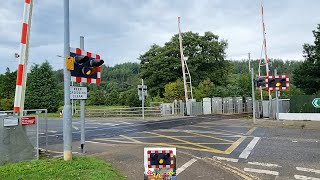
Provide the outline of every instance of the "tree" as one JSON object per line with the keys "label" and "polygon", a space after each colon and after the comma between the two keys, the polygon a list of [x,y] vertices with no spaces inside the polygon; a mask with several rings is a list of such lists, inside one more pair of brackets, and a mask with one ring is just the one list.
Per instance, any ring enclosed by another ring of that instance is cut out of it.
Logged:
{"label": "tree", "polygon": [[106,93],[104,91],[100,90],[96,90],[94,91],[89,91],[89,95],[87,100],[87,104],[90,105],[105,105],[106,101]]}
{"label": "tree", "polygon": [[[197,86],[203,79],[208,79],[217,85],[223,85],[230,71],[229,62],[225,61],[225,50],[227,47],[227,42],[223,40],[219,40],[219,37],[211,32],[206,32],[202,37],[197,33],[187,32],[183,34],[184,55],[188,57],[188,65],[193,81],[193,85]],[[164,86],[170,82],[174,82],[182,77],[178,35],[176,34],[162,47],[154,44],[147,52],[139,57],[141,64],[141,77],[145,79],[148,85],[150,94],[154,96],[158,95],[163,98],[165,90]]]}
{"label": "tree", "polygon": [[15,93],[16,79],[16,71],[11,73],[9,68],[7,68],[5,73],[0,75],[0,110],[11,110],[13,109],[13,105]]}
{"label": "tree", "polygon": [[7,99],[9,98],[2,98],[4,99],[0,99],[0,110],[3,111],[11,110],[13,109],[13,105],[14,101],[13,98]]}
{"label": "tree", "polygon": [[114,66],[115,67],[110,67],[102,66],[101,74],[102,79],[109,83],[111,82],[115,82],[118,83],[118,87],[122,89],[127,89],[137,78],[138,80],[138,75],[140,71],[140,64],[136,63],[128,63],[119,64]]}
{"label": "tree", "polygon": [[0,99],[4,99],[2,98],[9,99],[14,99],[15,94],[16,80],[16,71],[11,73],[9,68],[7,68],[5,74],[1,75],[0,76]]}
{"label": "tree", "polygon": [[119,96],[120,96],[121,104],[126,106],[135,107],[141,107],[141,101],[140,101],[138,96],[137,89],[134,87],[133,87],[128,90],[123,92],[121,92]]}
{"label": "tree", "polygon": [[49,112],[55,112],[58,110],[59,104],[58,102],[61,101],[57,95],[57,82],[55,77],[54,76],[52,68],[50,64],[46,61],[40,65],[36,64],[32,66],[31,71],[28,75],[27,84],[25,103],[26,110],[27,109],[48,109]]}
{"label": "tree", "polygon": [[317,93],[320,89],[320,70],[319,72],[320,66],[320,24],[318,24],[317,30],[313,30],[313,34],[315,39],[314,44],[304,44],[303,47],[303,51],[305,60],[294,72],[293,82],[297,87],[302,89],[306,94],[313,94]]}
{"label": "tree", "polygon": [[214,87],[213,81],[212,83],[209,79],[207,79],[199,83],[198,87],[194,89],[196,90],[194,92],[196,100],[201,100],[206,97],[213,97]]}
{"label": "tree", "polygon": [[171,82],[165,85],[165,94],[164,92],[165,100],[168,102],[173,102],[175,100],[183,100],[185,98],[184,91],[184,86],[183,82],[179,79],[177,81],[173,82]]}

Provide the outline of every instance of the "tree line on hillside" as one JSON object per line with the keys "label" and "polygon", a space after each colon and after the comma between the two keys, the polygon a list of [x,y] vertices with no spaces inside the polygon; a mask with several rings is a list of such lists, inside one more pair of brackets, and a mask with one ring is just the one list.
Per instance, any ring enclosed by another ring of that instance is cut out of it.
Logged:
{"label": "tree line on hillside", "polygon": [[[100,85],[90,84],[88,86],[89,95],[86,104],[88,105],[131,106],[141,106],[137,93],[137,85],[141,84],[141,78],[143,78],[148,88],[147,104],[151,102],[171,102],[176,99],[183,99],[184,94],[181,67],[178,35],[176,34],[167,42],[162,46],[153,44],[150,49],[139,57],[140,63],[125,63],[116,65],[113,67],[103,65],[101,69],[101,76],[102,80]],[[191,32],[185,32],[183,36],[184,53],[188,58],[187,62],[192,78],[194,96],[198,101],[205,97],[251,96],[251,84],[248,64],[248,60],[235,61],[226,59],[225,51],[228,45],[227,41],[218,39],[219,37],[211,32],[207,32],[202,36],[197,33]],[[269,65],[271,72],[276,68],[279,74],[288,74],[290,77],[290,90],[281,92],[281,98],[288,98],[293,95],[310,94],[320,94],[320,60],[320,24],[313,33],[315,39],[314,44],[303,44],[303,54],[305,58],[303,62],[291,60],[271,59]],[[56,112],[63,104],[63,70],[53,70],[52,66],[46,61],[40,65],[34,64],[28,74],[25,108],[28,109],[45,108],[52,112]],[[12,109],[15,90],[16,71],[11,72],[8,68],[5,73],[0,75],[0,110],[6,110]],[[254,67],[256,76],[260,59],[251,60],[251,65]],[[265,75],[265,67],[261,67],[261,73]],[[262,95],[267,98],[267,93],[265,90]],[[256,90],[257,97],[259,97],[260,91]],[[74,86],[79,86],[76,82]]]}

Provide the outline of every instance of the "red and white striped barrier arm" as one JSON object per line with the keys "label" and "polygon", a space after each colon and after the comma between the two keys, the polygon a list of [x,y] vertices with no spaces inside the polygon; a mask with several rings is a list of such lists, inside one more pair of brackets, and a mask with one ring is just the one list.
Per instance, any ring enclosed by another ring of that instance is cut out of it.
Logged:
{"label": "red and white striped barrier arm", "polygon": [[28,55],[29,39],[31,21],[32,13],[33,0],[24,0],[24,10],[22,26],[21,40],[20,47],[20,56],[19,63],[17,71],[16,86],[15,96],[14,105],[14,112],[18,112],[21,111],[21,105],[23,108],[22,102],[24,102],[23,98],[24,98],[23,94],[24,94],[23,90],[23,86],[25,86],[26,75]]}
{"label": "red and white striped barrier arm", "polygon": [[263,32],[264,44],[263,42],[265,52],[265,56],[266,70],[267,77],[269,76],[270,70],[269,72],[269,67],[268,63],[269,63],[267,52],[267,47],[266,36],[266,32],[264,18],[264,11],[263,4],[263,0],[261,0],[261,7],[262,23]]}

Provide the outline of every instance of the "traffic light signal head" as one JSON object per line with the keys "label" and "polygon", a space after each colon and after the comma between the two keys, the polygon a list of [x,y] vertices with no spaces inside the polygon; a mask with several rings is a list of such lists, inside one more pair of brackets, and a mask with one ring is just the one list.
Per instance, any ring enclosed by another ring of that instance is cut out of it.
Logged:
{"label": "traffic light signal head", "polygon": [[264,76],[260,76],[256,78],[255,83],[256,81],[256,86],[258,87],[262,86],[260,87],[264,87],[266,83],[265,78]]}
{"label": "traffic light signal head", "polygon": [[74,69],[75,70],[71,71],[71,76],[81,77],[90,78],[97,78],[96,75],[97,70],[98,72],[98,67],[102,65],[105,62],[101,59],[98,59],[87,56],[81,55],[76,55],[78,54],[74,55],[74,62],[75,64]]}
{"label": "traffic light signal head", "polygon": [[89,61],[89,57],[88,56],[80,55],[76,55],[74,58],[75,63],[79,65],[83,65],[81,64],[85,63]]}
{"label": "traffic light signal head", "polygon": [[149,164],[154,165],[170,165],[171,163],[171,158],[170,153],[151,153],[150,156],[151,157],[150,161],[151,163]]}
{"label": "traffic light signal head", "polygon": [[79,48],[74,48],[70,47],[70,55],[66,57],[66,62],[67,68],[71,73],[71,81],[79,83],[83,82],[84,83],[89,83],[100,84],[101,82],[101,68],[100,66],[104,64],[104,60],[100,59],[100,55],[85,51]]}
{"label": "traffic light signal head", "polygon": [[269,88],[272,87],[277,87],[275,86],[276,84],[276,79],[274,78],[270,78],[269,76],[268,82]]}
{"label": "traffic light signal head", "polygon": [[279,90],[288,89],[289,85],[289,79],[287,75],[280,75],[278,76],[269,76],[268,81],[267,79],[266,90]]}

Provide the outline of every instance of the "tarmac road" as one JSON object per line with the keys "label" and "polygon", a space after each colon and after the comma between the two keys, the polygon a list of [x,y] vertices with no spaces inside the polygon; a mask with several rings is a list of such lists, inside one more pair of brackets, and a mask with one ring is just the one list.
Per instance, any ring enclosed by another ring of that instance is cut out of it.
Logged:
{"label": "tarmac road", "polygon": [[[108,120],[103,120],[87,121],[86,139],[88,148],[88,153],[99,154],[109,160],[113,148],[115,148],[114,153],[120,156],[130,156],[130,148],[142,149],[147,146],[153,146],[176,147],[178,152],[184,160],[181,166],[188,162],[188,158],[193,163],[183,170],[178,177],[189,177],[196,172],[198,179],[222,178],[231,179],[307,179],[320,180],[320,131],[316,129],[304,129],[299,126],[295,127],[287,128],[280,122],[276,125],[269,127],[265,127],[257,125],[253,125],[250,120],[240,118],[224,116],[209,116],[205,117],[190,117],[168,120],[155,121],[129,120],[116,121]],[[50,126],[49,143],[50,147],[57,147],[62,144],[62,134],[60,129],[63,123],[59,120],[52,120]],[[80,125],[78,121],[74,121],[73,138],[77,142],[80,138]],[[115,163],[119,169],[125,172],[130,172],[123,158],[124,163],[120,164],[115,159]],[[136,176],[129,173],[127,179],[135,179]],[[216,166],[211,173],[208,163]],[[177,163],[180,159],[177,155]],[[207,170],[203,171],[202,166]],[[194,163],[192,159],[197,159]],[[224,169],[218,169],[219,166]],[[76,151],[80,150],[75,147]]]}

